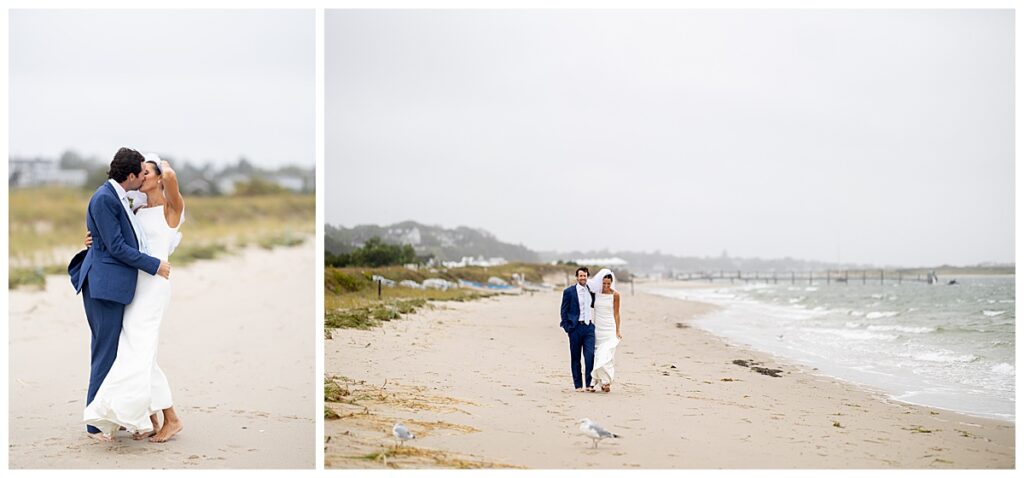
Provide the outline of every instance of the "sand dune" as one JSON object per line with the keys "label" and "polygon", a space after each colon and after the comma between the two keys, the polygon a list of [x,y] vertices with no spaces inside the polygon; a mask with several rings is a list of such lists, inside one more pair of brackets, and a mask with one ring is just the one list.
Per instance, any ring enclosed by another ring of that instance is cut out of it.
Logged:
{"label": "sand dune", "polygon": [[[611,394],[571,392],[566,335],[558,328],[559,293],[550,292],[444,305],[368,331],[338,330],[326,344],[325,370],[338,386],[338,402],[328,405],[342,417],[326,422],[326,466],[345,468],[486,467],[575,468],[1014,468],[1014,424],[894,402],[877,393],[816,374],[811,370],[730,345],[687,324],[696,315],[711,310],[711,306],[649,295],[640,291],[623,299],[623,340],[617,355],[618,380]],[[622,435],[620,439],[605,440],[596,451],[576,429],[576,421],[585,416]],[[400,419],[419,437],[396,450],[389,430]],[[778,378],[761,374],[732,361],[749,360],[764,368],[783,370]]]}
{"label": "sand dune", "polygon": [[315,454],[314,299],[314,244],[308,239],[302,246],[272,250],[248,249],[238,254],[174,269],[172,303],[162,326],[159,361],[171,384],[176,407],[186,429],[165,445],[137,442],[123,435],[117,444],[101,444],[88,438],[81,423],[89,369],[89,332],[80,297],[75,295],[66,276],[49,277],[44,291],[18,290],[10,293],[10,467],[19,468],[312,468]]}

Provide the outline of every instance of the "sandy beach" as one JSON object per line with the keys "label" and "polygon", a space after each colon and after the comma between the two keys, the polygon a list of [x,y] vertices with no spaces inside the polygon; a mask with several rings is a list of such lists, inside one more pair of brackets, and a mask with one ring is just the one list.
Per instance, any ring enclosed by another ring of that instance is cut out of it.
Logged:
{"label": "sandy beach", "polygon": [[[713,306],[650,295],[639,284],[635,296],[623,296],[623,339],[616,356],[617,379],[611,394],[572,392],[566,336],[558,326],[559,293],[549,292],[492,298],[466,303],[446,303],[371,330],[336,330],[325,346],[325,372],[340,388],[338,401],[327,405],[341,417],[325,422],[325,465],[329,468],[515,467],[534,468],[1014,468],[1015,424],[896,402],[881,393],[818,374],[815,370],[732,345],[689,324],[694,317],[712,310]],[[577,420],[586,416],[623,437],[603,441],[596,450],[577,430]],[[396,419],[406,424],[418,437],[396,449],[390,430]],[[782,372],[775,378],[732,363],[741,359]]]}
{"label": "sandy beach", "polygon": [[76,296],[66,276],[48,276],[45,290],[20,289],[10,292],[10,435],[9,460],[11,468],[313,468],[315,454],[314,299],[314,241],[308,238],[301,246],[268,250],[253,248],[219,258],[172,269],[173,298],[161,329],[159,363],[170,381],[176,407],[185,429],[166,444],[133,441],[123,433],[115,444],[98,443],[86,436],[82,419],[89,369],[89,331],[80,296]]}

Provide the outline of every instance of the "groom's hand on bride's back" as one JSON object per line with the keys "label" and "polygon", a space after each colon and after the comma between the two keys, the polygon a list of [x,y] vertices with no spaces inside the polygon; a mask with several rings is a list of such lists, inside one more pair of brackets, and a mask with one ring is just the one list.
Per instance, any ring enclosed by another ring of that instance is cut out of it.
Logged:
{"label": "groom's hand on bride's back", "polygon": [[161,260],[159,268],[157,274],[169,280],[170,269],[171,271],[171,265],[167,261]]}
{"label": "groom's hand on bride's back", "polygon": [[[169,280],[169,276],[171,268],[170,264],[167,261],[161,260],[160,265],[156,274]],[[85,241],[85,245],[87,248],[91,247],[92,239],[91,232],[87,231]]]}

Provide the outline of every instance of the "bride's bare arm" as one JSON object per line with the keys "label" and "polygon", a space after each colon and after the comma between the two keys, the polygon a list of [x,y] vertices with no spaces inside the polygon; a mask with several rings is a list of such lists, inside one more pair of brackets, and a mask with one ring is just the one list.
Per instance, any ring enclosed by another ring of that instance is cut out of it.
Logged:
{"label": "bride's bare arm", "polygon": [[[162,172],[161,176],[164,187],[164,192],[170,207],[174,213],[173,221],[180,221],[180,215],[184,208],[184,200],[179,187],[179,182],[175,172],[171,167],[168,161],[164,160],[160,162]],[[176,223],[172,228],[177,226]]]}
{"label": "bride's bare arm", "polygon": [[614,316],[616,328],[616,334],[619,339],[621,339],[620,326],[620,294],[617,292],[615,292],[613,302]]}

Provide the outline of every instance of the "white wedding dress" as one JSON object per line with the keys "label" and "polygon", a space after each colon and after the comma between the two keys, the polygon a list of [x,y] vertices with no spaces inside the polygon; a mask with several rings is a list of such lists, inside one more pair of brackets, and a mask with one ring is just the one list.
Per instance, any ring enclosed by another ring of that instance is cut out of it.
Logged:
{"label": "white wedding dress", "polygon": [[[135,295],[132,302],[126,306],[115,361],[92,401],[84,410],[84,421],[110,436],[122,426],[132,433],[145,433],[153,430],[149,416],[173,405],[168,381],[156,361],[160,326],[171,295],[170,280],[139,270]],[[150,256],[166,261],[180,241],[181,235],[179,230],[184,220],[184,212],[177,227],[171,228],[165,219],[163,206],[139,209],[136,213],[137,222],[145,234]]]}
{"label": "white wedding dress", "polygon": [[595,355],[592,376],[598,384],[611,384],[614,378],[615,351],[619,341],[617,336],[614,315],[614,294],[605,294],[598,292],[595,298],[594,316],[595,332]]}

